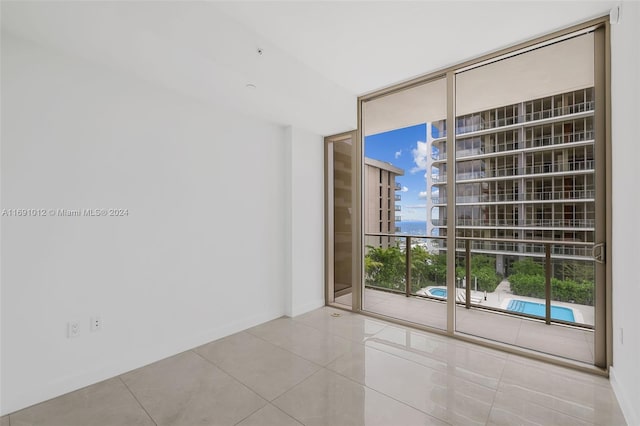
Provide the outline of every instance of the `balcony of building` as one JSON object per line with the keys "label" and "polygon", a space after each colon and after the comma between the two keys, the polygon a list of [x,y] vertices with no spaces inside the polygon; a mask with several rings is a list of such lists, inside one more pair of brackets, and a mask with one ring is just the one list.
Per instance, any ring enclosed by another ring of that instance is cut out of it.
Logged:
{"label": "balcony of building", "polygon": [[[518,242],[511,240],[488,241],[478,239],[456,238],[457,253],[454,301],[455,305],[455,329],[459,332],[587,363],[593,363],[593,333],[594,317],[592,272],[593,260],[590,256],[593,244],[578,242],[546,242],[542,241]],[[446,264],[446,237],[407,236],[398,236],[393,256],[367,251],[373,262],[367,262],[362,310],[438,329],[447,330],[446,306],[448,294]],[[503,276],[494,270],[494,278],[485,277],[505,258],[482,250],[509,251],[520,259],[533,259],[540,271],[564,271],[567,275],[557,279],[547,273],[548,279],[539,277],[539,290],[524,289],[512,273],[502,270]],[[475,269],[476,261],[490,265],[489,272]],[[337,298],[336,302],[351,305],[351,294]],[[384,257],[390,269],[383,272],[377,256]],[[571,253],[576,259],[561,257]],[[587,279],[579,284],[573,284],[581,279]],[[376,238],[375,234],[365,238]],[[466,269],[467,262],[472,266]]]}

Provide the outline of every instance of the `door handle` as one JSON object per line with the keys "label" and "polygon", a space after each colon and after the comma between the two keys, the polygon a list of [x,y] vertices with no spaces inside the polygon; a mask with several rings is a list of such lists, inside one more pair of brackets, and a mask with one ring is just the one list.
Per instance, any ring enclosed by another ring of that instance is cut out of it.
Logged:
{"label": "door handle", "polygon": [[605,243],[598,243],[593,246],[591,255],[596,262],[603,264],[605,263]]}

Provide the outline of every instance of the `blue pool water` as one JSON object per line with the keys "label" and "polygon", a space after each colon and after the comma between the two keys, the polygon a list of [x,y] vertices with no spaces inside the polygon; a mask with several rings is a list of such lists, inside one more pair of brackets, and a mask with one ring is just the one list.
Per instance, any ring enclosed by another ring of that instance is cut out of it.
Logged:
{"label": "blue pool water", "polygon": [[445,289],[438,288],[434,289],[430,289],[429,291],[429,295],[430,294],[433,296],[445,298],[447,297],[447,290]]}
{"label": "blue pool water", "polygon": [[[543,304],[525,301],[516,299],[512,299],[509,303],[506,309],[509,311],[518,312],[541,317],[545,317],[545,305]],[[575,321],[572,309],[553,305],[551,305],[551,318],[564,321],[575,322]]]}

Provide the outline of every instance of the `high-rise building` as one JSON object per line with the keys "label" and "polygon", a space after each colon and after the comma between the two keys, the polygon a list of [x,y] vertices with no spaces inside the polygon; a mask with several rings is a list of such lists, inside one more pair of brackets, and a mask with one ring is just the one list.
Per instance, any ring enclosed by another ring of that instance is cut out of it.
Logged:
{"label": "high-rise building", "polygon": [[[401,221],[401,207],[396,202],[401,200],[401,185],[396,181],[396,177],[404,175],[404,170],[396,167],[389,163],[369,158],[364,158],[364,171],[365,211],[364,225],[366,234],[393,234],[399,230],[395,223]],[[395,237],[367,237],[367,244],[375,244],[381,247],[387,247],[395,243]]]}
{"label": "high-rise building", "polygon": [[[594,242],[595,219],[594,178],[594,90],[590,87],[477,112],[457,117],[455,125],[456,139],[455,145],[456,223],[458,236],[486,239],[499,239]],[[431,138],[432,170],[427,180],[431,197],[428,204],[428,230],[431,235],[446,235],[447,173],[446,131],[441,131]],[[509,265],[521,255],[544,257],[544,252],[534,245],[515,242],[473,241],[472,252],[496,255],[496,270],[501,273],[508,273]],[[591,252],[581,247],[556,246],[554,250],[554,259],[581,260],[591,259]],[[444,122],[431,124],[444,129]]]}

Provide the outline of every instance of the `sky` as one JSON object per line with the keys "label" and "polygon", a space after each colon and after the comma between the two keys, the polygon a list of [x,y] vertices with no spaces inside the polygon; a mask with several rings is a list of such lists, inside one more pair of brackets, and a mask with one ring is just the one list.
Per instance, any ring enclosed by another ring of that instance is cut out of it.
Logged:
{"label": "sky", "polygon": [[365,145],[364,149],[366,157],[375,159],[389,163],[404,170],[404,175],[396,178],[402,187],[401,195],[402,200],[396,203],[402,206],[401,216],[403,221],[426,221],[426,207],[427,187],[425,175],[428,171],[429,163],[427,153],[427,124],[421,124],[365,137]]}

